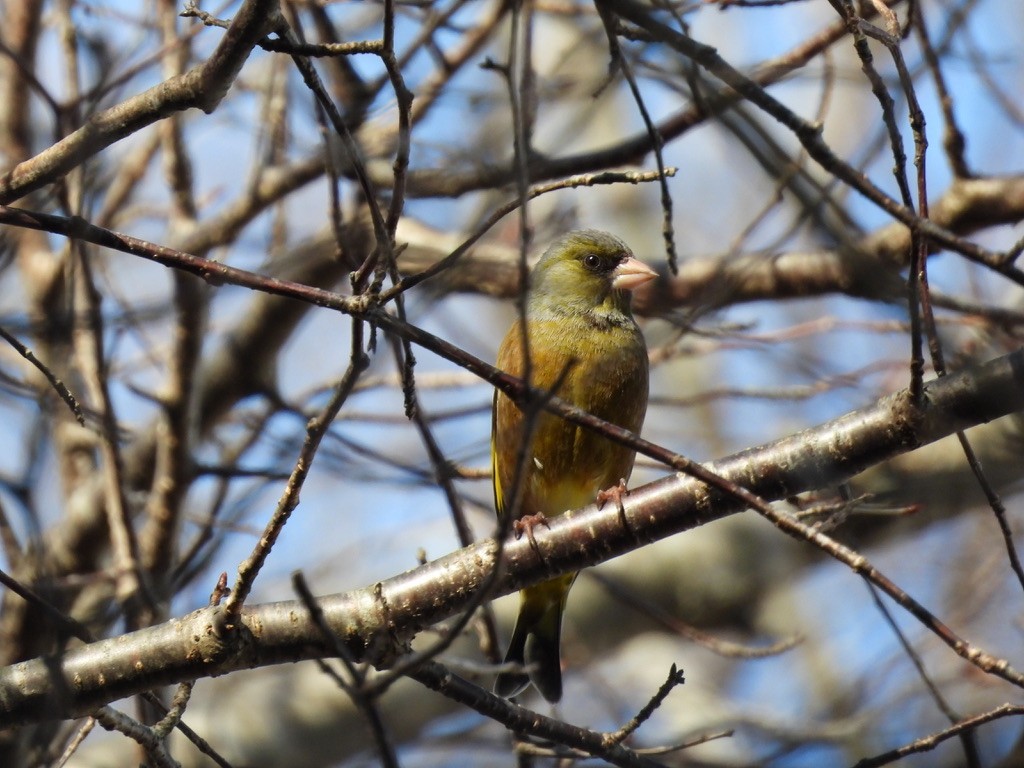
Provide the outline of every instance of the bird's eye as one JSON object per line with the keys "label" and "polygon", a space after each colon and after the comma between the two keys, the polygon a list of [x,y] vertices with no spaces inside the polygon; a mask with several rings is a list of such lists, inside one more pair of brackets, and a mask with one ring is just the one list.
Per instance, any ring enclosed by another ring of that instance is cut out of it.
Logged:
{"label": "bird's eye", "polygon": [[591,253],[585,255],[583,261],[584,265],[589,269],[595,271],[601,268],[603,261],[597,254]]}

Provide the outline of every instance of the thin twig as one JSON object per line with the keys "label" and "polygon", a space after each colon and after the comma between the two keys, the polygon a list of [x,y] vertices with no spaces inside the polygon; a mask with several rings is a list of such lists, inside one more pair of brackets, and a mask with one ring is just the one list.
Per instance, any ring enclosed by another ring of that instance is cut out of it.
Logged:
{"label": "thin twig", "polygon": [[349,365],[339,382],[330,400],[320,413],[308,422],[305,441],[274,513],[266,525],[262,536],[250,555],[239,566],[238,575],[230,595],[224,605],[225,627],[234,624],[261,568],[294,509],[298,506],[300,493],[319,447],[338,412],[352,391],[359,377],[369,364],[369,356],[362,350],[363,332],[363,321],[352,318],[352,340]]}
{"label": "thin twig", "polygon": [[40,371],[60,398],[68,407],[80,425],[84,427],[86,424],[84,414],[78,401],[59,377],[44,363],[38,359],[28,347],[24,345],[14,336],[0,326],[0,336],[9,344],[27,361]]}
{"label": "thin twig", "polygon": [[964,719],[951,727],[934,733],[898,748],[857,762],[852,768],[876,768],[896,762],[909,755],[931,751],[944,741],[958,736],[967,731],[972,731],[989,722],[1008,717],[1024,715],[1024,707],[1007,703],[986,712]]}
{"label": "thin twig", "polygon": [[[931,697],[944,716],[955,726],[963,718],[954,711],[929,675],[922,660],[898,625],[873,585],[869,582],[864,582],[877,608],[897,638],[905,653],[915,668],[919,677],[927,688]],[[966,729],[960,736],[966,761],[967,768],[977,768],[980,764],[977,745],[974,733]]]}
{"label": "thin twig", "polygon": [[336,634],[332,632],[315,597],[310,590],[301,572],[294,572],[291,583],[323,636],[324,641],[328,643],[347,670],[353,682],[350,686],[325,663],[321,661],[320,667],[350,698],[363,715],[369,725],[381,764],[387,768],[397,768],[399,764],[393,740],[387,730],[379,708],[376,703],[374,693],[366,688],[366,676],[351,658],[344,644],[338,641]]}

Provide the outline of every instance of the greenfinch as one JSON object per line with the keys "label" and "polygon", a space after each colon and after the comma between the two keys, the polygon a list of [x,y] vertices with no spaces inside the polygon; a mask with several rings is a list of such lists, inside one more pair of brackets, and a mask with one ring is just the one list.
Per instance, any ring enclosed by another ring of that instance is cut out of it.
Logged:
{"label": "greenfinch", "polygon": [[[607,421],[637,433],[643,424],[648,398],[648,358],[644,339],[630,311],[630,291],[657,276],[653,270],[635,258],[623,240],[602,231],[573,231],[551,245],[530,273],[525,315],[527,345],[523,345],[523,321],[515,321],[500,346],[496,365],[508,374],[528,378],[530,386],[549,392]],[[545,522],[545,518],[620,494],[633,468],[634,451],[543,410],[528,423],[523,413],[508,397],[496,391],[493,404],[491,453],[495,504],[498,516],[517,515],[516,533]],[[519,614],[504,662],[519,668],[498,674],[494,691],[505,698],[519,694],[532,682],[547,701],[556,702],[562,697],[560,637],[562,615],[576,574],[567,574],[521,590]],[[521,486],[519,509],[511,509],[517,483]],[[518,457],[524,456],[524,439],[528,439],[523,466],[516,478]],[[526,349],[531,365],[523,366]]]}

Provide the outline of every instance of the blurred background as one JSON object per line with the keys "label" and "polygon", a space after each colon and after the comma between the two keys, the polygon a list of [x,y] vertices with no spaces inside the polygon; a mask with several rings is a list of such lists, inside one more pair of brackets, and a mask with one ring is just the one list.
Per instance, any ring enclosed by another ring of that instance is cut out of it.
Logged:
{"label": "blurred background", "polygon": [[[250,271],[343,292],[375,246],[370,210],[392,211],[400,273],[415,275],[479,235],[459,261],[404,294],[407,319],[490,363],[515,311],[521,253],[533,260],[562,231],[587,226],[616,232],[662,276],[634,301],[652,359],[651,401],[643,437],[698,461],[712,460],[813,426],[907,386],[910,379],[909,234],[869,191],[902,206],[898,168],[913,200],[963,245],[929,247],[928,275],[940,349],[954,371],[1018,348],[1024,314],[1012,267],[1024,214],[1024,6],[1014,0],[928,0],[866,4],[721,0],[656,4],[415,0],[400,3],[286,2],[281,8],[350,134],[333,130],[288,53],[256,47],[213,112],[164,110],[31,189],[5,178],[3,204],[68,216]],[[352,320],[336,312],[230,285],[211,285],[146,260],[8,224],[0,226],[0,328],[26,345],[83,403],[84,427],[14,345],[0,344],[0,567],[104,637],[206,606],[220,572],[233,576],[278,504],[305,438],[307,421],[324,408],[351,360]],[[1021,704],[1021,691],[972,667],[854,573],[747,512],[668,539],[581,574],[571,596],[563,634],[566,695],[556,710],[529,695],[522,703],[580,726],[615,731],[644,705],[677,665],[686,679],[627,743],[632,747],[686,747],[654,757],[666,765],[795,767],[858,764],[1006,703]],[[317,595],[363,587],[460,547],[440,475],[447,474],[477,540],[495,532],[489,473],[490,387],[459,366],[418,349],[414,376],[423,422],[405,418],[401,370],[383,333],[366,369],[325,435],[294,513],[261,573],[249,603],[295,598],[289,577],[300,569]],[[996,657],[1022,664],[1022,594],[995,517],[954,438],[875,467],[846,485],[790,501],[862,554],[956,631]],[[109,107],[145,110],[134,98],[208,60],[226,34],[170,2],[0,0],[0,175],[35,159]],[[370,766],[381,761],[362,713],[313,663],[302,663],[199,681],[185,718],[233,766]],[[405,679],[379,701],[383,724],[403,766],[529,765],[502,727]],[[70,766],[118,766],[140,762],[135,742],[77,721],[6,731],[3,765],[54,765],[71,742]],[[1006,716],[897,762],[907,766],[1024,765],[1021,722]],[[1015,531],[1020,529],[1021,421],[1011,416],[967,433]],[[680,50],[679,38],[702,43],[820,134],[834,163],[813,160],[792,129]],[[3,665],[49,653],[64,640],[16,594],[4,592],[0,628]],[[143,611],[132,607],[109,515],[120,509],[153,598]],[[489,690],[486,659],[474,624],[441,660]],[[500,219],[493,213],[544,183],[559,186]],[[182,740],[171,751],[183,767],[213,765]],[[639,459],[631,488],[664,476],[667,469]],[[510,631],[516,597],[494,603],[504,639]],[[644,184],[602,177],[604,171],[647,171]],[[243,8],[228,2],[200,10],[228,21]],[[978,252],[1011,254],[1003,264],[979,265]],[[921,137],[928,139],[920,171],[912,163]],[[915,136],[909,114],[916,104],[925,120]],[[637,14],[667,26],[675,38],[642,23]],[[431,460],[427,433],[447,462]]]}

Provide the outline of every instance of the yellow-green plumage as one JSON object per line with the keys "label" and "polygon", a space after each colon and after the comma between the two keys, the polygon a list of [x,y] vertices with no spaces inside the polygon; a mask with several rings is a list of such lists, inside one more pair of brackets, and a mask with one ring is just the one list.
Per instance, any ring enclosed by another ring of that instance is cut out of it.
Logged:
{"label": "yellow-green plumage", "polygon": [[[629,290],[654,277],[654,272],[635,259],[624,242],[606,233],[586,230],[569,233],[550,247],[532,272],[526,310],[530,385],[548,391],[563,377],[558,396],[608,421],[637,433],[643,424],[648,395],[648,362],[644,340],[629,310]],[[542,513],[549,518],[592,503],[599,493],[630,477],[634,452],[545,411],[537,415],[521,476],[522,502],[516,517]],[[532,681],[548,701],[559,701],[562,691],[559,649],[561,618],[575,573],[521,590],[521,608],[505,660],[526,666],[530,674],[511,672],[499,674],[494,689],[502,696],[516,695]],[[510,514],[509,506],[514,494],[516,463],[527,426],[522,413],[505,395],[495,393],[492,424],[492,462],[496,508],[500,517]],[[516,377],[525,375],[522,323],[515,322],[500,346],[497,366]]]}

